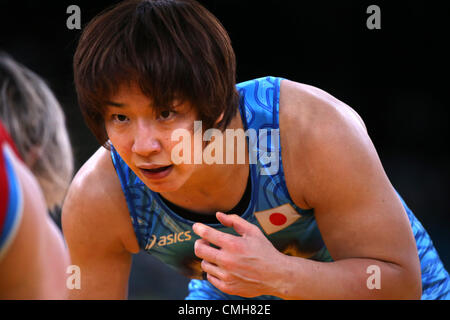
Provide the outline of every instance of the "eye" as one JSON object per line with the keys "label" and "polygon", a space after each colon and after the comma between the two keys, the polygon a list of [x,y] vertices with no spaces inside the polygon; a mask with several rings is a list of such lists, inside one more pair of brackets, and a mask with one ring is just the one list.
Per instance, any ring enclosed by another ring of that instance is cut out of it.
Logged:
{"label": "eye", "polygon": [[129,120],[127,116],[120,114],[113,114],[112,117],[113,120],[119,123],[123,123],[128,121]]}
{"label": "eye", "polygon": [[176,113],[176,112],[172,110],[166,109],[167,110],[162,110],[159,114],[159,119],[164,120],[168,120],[172,118]]}

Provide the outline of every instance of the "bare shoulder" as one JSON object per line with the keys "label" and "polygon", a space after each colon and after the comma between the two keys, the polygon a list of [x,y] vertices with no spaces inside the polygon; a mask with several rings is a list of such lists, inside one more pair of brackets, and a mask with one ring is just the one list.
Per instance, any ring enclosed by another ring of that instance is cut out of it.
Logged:
{"label": "bare shoulder", "polygon": [[294,131],[305,134],[311,134],[323,129],[327,124],[326,128],[331,128],[330,126],[348,125],[352,126],[361,127],[366,131],[364,122],[355,110],[343,102],[323,90],[313,86],[288,80],[281,81],[280,98],[280,124],[288,130],[296,129]]}
{"label": "bare shoulder", "polygon": [[62,213],[62,220],[64,233],[70,245],[72,234],[78,234],[81,232],[86,232],[84,238],[94,245],[95,241],[112,243],[118,246],[123,246],[128,252],[135,253],[139,251],[137,242],[131,222],[125,198],[121,188],[120,182],[115,171],[109,151],[102,147],[80,168],[75,176],[69,188],[68,193],[64,202]]}
{"label": "bare shoulder", "polygon": [[353,143],[371,144],[364,122],[354,109],[323,90],[309,85],[283,79],[281,83],[280,96],[280,109],[279,114],[283,164],[285,172],[287,186],[289,191],[300,207],[307,208],[311,207],[305,199],[304,195],[316,173],[314,172],[311,164],[321,160],[319,151],[331,147]]}

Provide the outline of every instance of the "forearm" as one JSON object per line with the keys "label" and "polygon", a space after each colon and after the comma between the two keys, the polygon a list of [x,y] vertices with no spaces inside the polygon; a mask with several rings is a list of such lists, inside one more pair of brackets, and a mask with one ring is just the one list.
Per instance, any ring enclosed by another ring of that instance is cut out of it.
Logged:
{"label": "forearm", "polygon": [[[346,259],[333,262],[320,262],[286,255],[281,265],[280,279],[274,290],[274,295],[286,299],[411,299],[420,299],[421,293],[421,283],[407,270],[398,265],[373,259],[362,259],[358,258]],[[379,276],[379,288],[374,287],[375,283],[376,272]],[[369,271],[368,266],[375,266],[380,272]]]}

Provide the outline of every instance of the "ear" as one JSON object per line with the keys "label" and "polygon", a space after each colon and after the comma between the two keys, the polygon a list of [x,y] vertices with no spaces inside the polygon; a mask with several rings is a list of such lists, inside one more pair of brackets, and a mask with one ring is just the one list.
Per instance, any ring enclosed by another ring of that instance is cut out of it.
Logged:
{"label": "ear", "polygon": [[224,113],[223,111],[215,122],[215,126],[216,125],[223,120],[224,114]]}

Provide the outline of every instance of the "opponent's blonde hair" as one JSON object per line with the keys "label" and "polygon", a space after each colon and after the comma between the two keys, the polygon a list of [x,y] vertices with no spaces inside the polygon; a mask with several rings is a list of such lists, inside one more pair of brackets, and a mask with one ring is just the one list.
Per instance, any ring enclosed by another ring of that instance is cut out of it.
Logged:
{"label": "opponent's blonde hair", "polygon": [[65,124],[64,114],[57,100],[47,85],[39,76],[4,53],[0,52],[0,119],[13,140],[20,155],[37,179],[44,193],[48,209],[52,210],[62,203],[73,174],[73,157],[72,150]]}

